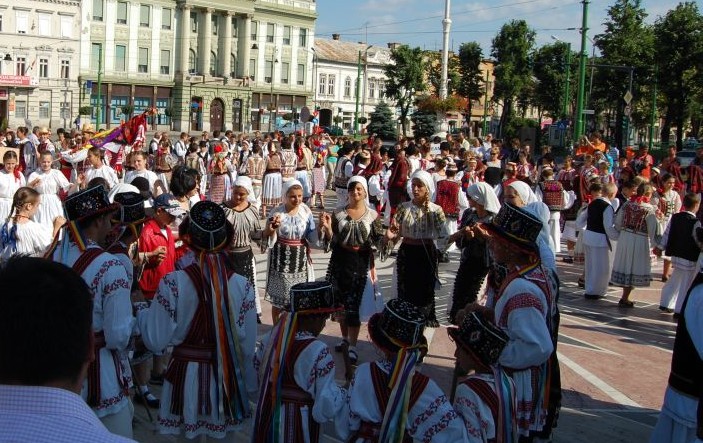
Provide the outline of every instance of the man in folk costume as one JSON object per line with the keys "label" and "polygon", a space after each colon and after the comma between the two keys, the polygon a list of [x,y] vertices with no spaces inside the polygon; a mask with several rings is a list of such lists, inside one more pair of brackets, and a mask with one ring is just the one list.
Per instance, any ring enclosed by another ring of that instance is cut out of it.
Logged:
{"label": "man in folk costume", "polygon": [[341,310],[334,297],[332,286],[328,281],[314,282],[298,283],[291,288],[289,310],[274,327],[265,346],[260,347],[261,354],[255,359],[259,367],[260,391],[252,441],[256,443],[272,442],[291,443],[304,442],[317,443],[321,437],[320,424],[333,421],[337,432],[344,438],[349,414],[346,391],[335,382],[335,364],[327,345],[316,337],[321,333],[330,314]]}
{"label": "man in folk costume", "polygon": [[499,441],[509,443],[517,441],[517,428],[515,418],[515,384],[498,363],[498,359],[509,340],[508,336],[481,312],[475,311],[465,316],[460,328],[450,328],[446,331],[455,342],[457,347],[455,354],[457,366],[467,373],[472,373],[457,385],[454,400],[454,409],[466,425],[469,442],[486,443]]}
{"label": "man in folk costume", "polygon": [[511,371],[516,387],[517,419],[521,442],[533,442],[535,436],[548,439],[553,426],[552,419],[547,423],[550,402],[558,402],[559,398],[549,391],[551,376],[558,373],[558,365],[554,356],[558,318],[553,281],[547,270],[542,265],[537,242],[543,225],[542,221],[524,209],[505,203],[491,223],[483,224],[478,228],[488,240],[489,249],[494,262],[489,278],[486,306],[470,305],[466,310],[487,309],[493,312],[495,323],[511,338],[497,361],[501,366]]}
{"label": "man in folk costume", "polygon": [[[349,431],[353,435],[348,441],[359,443],[413,441],[440,443],[468,441],[465,425],[452,407],[444,393],[433,380],[415,370],[418,361],[426,351],[426,342],[423,336],[425,317],[414,305],[401,299],[392,299],[386,305],[383,312],[373,315],[368,324],[369,335],[374,345],[385,355],[381,360],[361,364],[357,369],[349,389]],[[368,393],[373,388],[373,394]]]}
{"label": "man in folk costume", "polygon": [[221,207],[212,202],[204,201],[195,204],[184,222],[184,241],[196,256],[196,261],[182,270],[175,271],[165,276],[159,285],[153,303],[148,307],[144,304],[139,304],[137,317],[143,341],[147,348],[156,353],[161,353],[169,346],[174,346],[172,357],[165,374],[158,422],[162,434],[184,434],[189,440],[203,435],[213,438],[224,438],[228,433],[236,431],[250,415],[249,402],[255,396],[256,380],[253,363],[257,327],[253,286],[245,277],[233,273],[227,258],[226,248],[231,242],[233,231]]}
{"label": "man in folk costume", "polygon": [[334,183],[336,191],[338,204],[340,208],[346,204],[347,200],[347,187],[349,179],[353,176],[354,165],[351,159],[353,152],[352,147],[346,145],[338,150],[338,158],[334,173]]}
{"label": "man in folk costume", "polygon": [[[436,184],[435,201],[443,210],[446,217],[445,223],[447,227],[448,236],[454,234],[458,228],[458,221],[464,210],[468,208],[468,201],[465,192],[462,193],[461,184],[453,179],[457,171],[456,164],[452,162],[447,165],[447,178],[439,181]],[[439,262],[448,263],[449,259],[448,253],[449,249],[446,245],[446,239],[438,247],[442,253]],[[453,243],[449,246],[456,248]]]}
{"label": "man in folk costume", "polygon": [[553,169],[549,167],[545,167],[542,172],[541,176],[542,180],[538,184],[535,190],[535,194],[539,200],[546,204],[550,212],[550,216],[548,225],[549,233],[553,241],[555,249],[555,253],[561,253],[561,235],[560,212],[569,209],[576,202],[576,194],[572,191],[565,190],[561,182],[555,179]]}
{"label": "man in folk costume", "polygon": [[111,218],[120,205],[110,203],[104,187],[96,186],[69,196],[63,204],[68,220],[67,228],[68,232],[60,243],[55,242],[47,253],[46,257],[70,267],[86,281],[94,297],[93,318],[95,361],[89,366],[87,379],[82,392],[82,396],[107,428],[112,432],[130,438],[132,437],[132,425],[133,407],[129,399],[128,390],[131,376],[125,353],[134,325],[130,295],[131,284],[125,268],[116,256],[107,252],[101,247],[112,227]]}

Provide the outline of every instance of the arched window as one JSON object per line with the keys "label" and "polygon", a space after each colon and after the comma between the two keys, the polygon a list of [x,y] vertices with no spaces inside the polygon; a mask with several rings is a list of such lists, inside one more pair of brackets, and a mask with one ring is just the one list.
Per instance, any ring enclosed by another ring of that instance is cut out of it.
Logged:
{"label": "arched window", "polygon": [[230,75],[231,77],[235,77],[237,76],[236,71],[237,71],[236,56],[233,54],[231,54],[230,57]]}
{"label": "arched window", "polygon": [[216,53],[213,50],[210,55],[210,64],[209,69],[210,75],[215,76],[217,73],[217,66],[218,66]]}
{"label": "arched window", "polygon": [[346,77],[344,85],[344,96],[347,97],[351,97],[351,79],[348,75],[348,77]]}
{"label": "arched window", "polygon": [[189,50],[188,69],[189,73],[195,73],[197,70],[197,57],[195,51],[192,49]]}

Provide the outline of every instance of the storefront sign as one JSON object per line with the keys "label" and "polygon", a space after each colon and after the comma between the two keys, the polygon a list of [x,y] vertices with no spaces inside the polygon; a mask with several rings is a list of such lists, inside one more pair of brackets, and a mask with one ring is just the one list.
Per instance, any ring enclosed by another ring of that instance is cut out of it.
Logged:
{"label": "storefront sign", "polygon": [[34,77],[25,76],[9,75],[0,75],[0,85],[7,86],[34,86],[38,85],[38,80]]}

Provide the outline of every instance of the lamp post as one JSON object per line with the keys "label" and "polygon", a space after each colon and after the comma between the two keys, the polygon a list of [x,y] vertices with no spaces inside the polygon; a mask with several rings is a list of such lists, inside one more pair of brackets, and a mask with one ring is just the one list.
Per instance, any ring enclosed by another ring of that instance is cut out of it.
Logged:
{"label": "lamp post", "polygon": [[274,49],[272,52],[272,57],[271,61],[272,63],[271,68],[272,66],[271,75],[270,101],[269,112],[270,112],[269,117],[269,132],[272,132],[272,124],[276,114],[277,114],[277,104],[274,103],[273,89],[274,87],[274,80],[275,64],[279,61],[275,58],[277,53],[277,47],[274,47]]}
{"label": "lamp post", "polygon": [[449,39],[450,28],[452,22],[450,18],[450,0],[445,0],[445,11],[444,18],[442,22],[443,26],[443,42],[441,66],[441,77],[439,93],[439,98],[443,100],[447,98],[448,92],[448,61]]}
{"label": "lamp post", "polygon": [[588,15],[588,6],[590,2],[589,0],[583,0],[582,24],[581,31],[581,45],[580,54],[579,73],[576,116],[576,121],[574,137],[576,141],[584,134],[584,118],[583,114],[584,106],[585,84],[585,75],[587,60],[586,45],[587,47]]}
{"label": "lamp post", "polygon": [[362,51],[358,52],[357,72],[356,87],[355,108],[354,119],[355,135],[358,135],[359,131],[359,98],[360,88],[361,66],[361,55]]}
{"label": "lamp post", "polygon": [[366,93],[367,86],[368,70],[368,50],[373,46],[368,44],[364,51],[364,67],[362,95],[362,109],[361,116],[365,117]]}
{"label": "lamp post", "polygon": [[653,87],[652,105],[650,123],[649,140],[649,144],[648,144],[650,151],[652,150],[655,131],[656,113],[656,104],[658,89],[658,65],[655,65],[654,88]]}
{"label": "lamp post", "polygon": [[101,97],[102,73],[103,45],[102,42],[99,46],[98,57],[98,62],[97,85],[97,96],[96,127],[96,131],[100,128],[102,112]]}
{"label": "lamp post", "polygon": [[484,104],[483,120],[482,129],[482,136],[485,137],[485,135],[488,131],[487,126],[488,100],[489,80],[489,74],[488,65],[486,65],[486,77],[485,84],[484,89],[485,87]]}

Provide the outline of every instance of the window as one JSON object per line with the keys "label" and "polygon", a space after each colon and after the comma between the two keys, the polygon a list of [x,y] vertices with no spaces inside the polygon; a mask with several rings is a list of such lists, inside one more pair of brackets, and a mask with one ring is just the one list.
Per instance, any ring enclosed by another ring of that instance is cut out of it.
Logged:
{"label": "window", "polygon": [[90,69],[97,71],[100,67],[101,60],[102,56],[102,45],[99,43],[91,43],[91,50]]}
{"label": "window", "polygon": [[281,83],[284,84],[288,84],[289,82],[289,77],[290,63],[288,62],[282,62],[281,67]]}
{"label": "window", "polygon": [[307,45],[307,29],[302,28],[300,29],[299,38],[299,46],[302,47],[306,47]]}
{"label": "window", "polygon": [[350,77],[346,77],[344,87],[344,97],[350,97],[351,95],[351,79]]}
{"label": "window", "polygon": [[218,74],[217,69],[218,71],[218,65],[217,54],[213,51],[211,51],[210,58],[209,74],[212,76],[216,76]]}
{"label": "window", "polygon": [[219,18],[216,14],[211,16],[211,21],[212,35],[216,36],[217,34],[218,36],[219,24]]}
{"label": "window", "polygon": [[162,11],[162,20],[161,29],[166,30],[171,30],[172,24],[172,10],[169,8],[163,8]]}
{"label": "window", "polygon": [[60,61],[60,77],[64,79],[68,79],[70,75],[70,60],[65,59]]}
{"label": "window", "polygon": [[70,104],[67,102],[60,102],[60,118],[67,120],[71,118],[71,113]]}
{"label": "window", "polygon": [[269,60],[265,62],[265,82],[268,83],[272,83],[273,71],[273,62]]}
{"label": "window", "polygon": [[73,17],[61,16],[61,38],[72,38],[73,32]]}
{"label": "window", "polygon": [[198,21],[197,12],[191,12],[190,14],[191,32],[193,33],[197,33],[198,31]]}
{"label": "window", "polygon": [[148,56],[148,52],[149,52],[148,48],[144,48],[140,47],[138,50],[138,73],[148,73],[149,69]]}
{"label": "window", "polygon": [[150,6],[146,5],[141,5],[140,8],[140,26],[143,27],[149,27],[150,25]]}
{"label": "window", "polygon": [[252,81],[256,79],[256,59],[250,59],[249,62],[249,72],[250,78]]}
{"label": "window", "polygon": [[170,50],[161,50],[160,53],[160,74],[165,75],[171,74],[170,73]]}
{"label": "window", "polygon": [[122,107],[129,103],[129,97],[119,96],[111,96],[110,106],[111,112],[110,118],[110,122],[114,124],[120,124],[122,119],[124,118],[124,114],[122,112]]}
{"label": "window", "polygon": [[166,115],[165,111],[169,106],[169,98],[156,98],[156,107],[159,111],[156,117],[158,125],[165,125],[170,124],[170,118]]}
{"label": "window", "polygon": [[22,76],[24,76],[26,72],[26,56],[18,56],[16,59],[16,70],[15,75]]}
{"label": "window", "polygon": [[369,79],[368,82],[368,97],[373,99],[374,97],[375,99],[376,81],[375,79],[374,79]]}
{"label": "window", "polygon": [[48,119],[50,116],[50,102],[46,101],[40,101],[39,104],[39,118],[42,119]]}
{"label": "window", "polygon": [[377,83],[378,87],[378,98],[380,99],[384,98],[385,94],[385,84],[384,80],[379,79]]}
{"label": "window", "polygon": [[335,93],[335,88],[336,76],[334,75],[329,75],[328,78],[328,95],[334,95]]}
{"label": "window", "polygon": [[230,54],[230,76],[232,77],[236,77],[237,73],[236,57],[234,54]]}
{"label": "window", "polygon": [[133,115],[140,115],[150,107],[151,107],[151,99],[147,97],[134,97],[134,110]]}
{"label": "window", "polygon": [[95,21],[103,21],[103,0],[93,0],[93,6],[92,19]]}
{"label": "window", "polygon": [[250,36],[251,40],[255,41],[257,40],[258,30],[258,22],[254,21],[252,21],[251,24],[251,34]]}
{"label": "window", "polygon": [[283,45],[290,45],[291,43],[291,27],[289,26],[284,26],[283,33]]}
{"label": "window", "polygon": [[28,16],[27,12],[23,11],[16,11],[16,32],[19,34],[26,34],[28,31]]}
{"label": "window", "polygon": [[4,31],[3,30],[3,16],[4,15],[0,14],[0,32]]}
{"label": "window", "polygon": [[197,72],[197,57],[195,52],[192,48],[189,51],[188,71],[192,74],[196,72]]}
{"label": "window", "polygon": [[275,30],[275,24],[271,23],[267,23],[266,40],[267,43],[272,43],[274,42]]}
{"label": "window", "polygon": [[39,77],[44,78],[48,78],[49,76],[48,71],[49,73],[49,60],[46,58],[40,58],[39,61]]}
{"label": "window", "polygon": [[319,94],[323,95],[326,94],[326,89],[327,75],[325,74],[320,74],[319,77]]}
{"label": "window", "polygon": [[23,100],[16,100],[15,103],[15,117],[23,119],[27,118],[27,102]]}
{"label": "window", "polygon": [[238,20],[236,17],[232,17],[231,21],[232,35],[233,38],[237,38],[238,36]]}
{"label": "window", "polygon": [[38,35],[43,36],[52,36],[51,29],[51,14],[39,13],[38,16]]}
{"label": "window", "polygon": [[305,65],[303,64],[298,64],[297,75],[297,85],[301,85],[300,86],[304,85],[305,81]]}
{"label": "window", "polygon": [[127,2],[117,2],[117,7],[116,22],[119,24],[127,24],[128,12],[128,6]]}
{"label": "window", "polygon": [[115,59],[114,70],[118,72],[126,72],[126,45],[115,45]]}
{"label": "window", "polygon": [[71,61],[69,60],[61,60],[61,78],[67,78],[70,76],[71,72]]}

